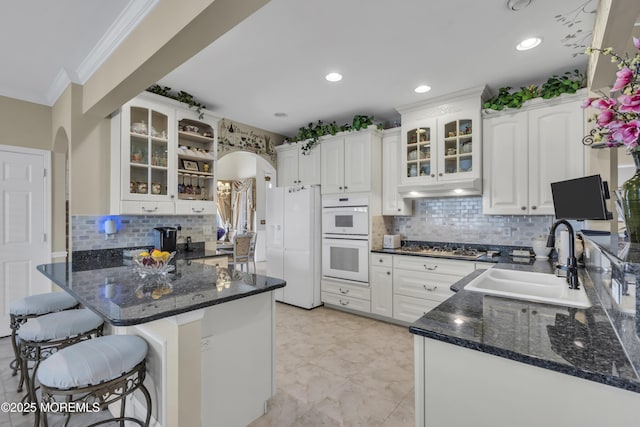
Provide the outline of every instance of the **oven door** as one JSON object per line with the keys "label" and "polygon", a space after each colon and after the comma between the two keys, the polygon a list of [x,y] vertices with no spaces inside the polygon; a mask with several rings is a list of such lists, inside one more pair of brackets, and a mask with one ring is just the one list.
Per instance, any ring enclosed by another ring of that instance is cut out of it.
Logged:
{"label": "oven door", "polygon": [[322,247],[322,276],[368,283],[368,257],[369,247],[368,240],[364,239],[342,238],[332,238],[324,237]]}
{"label": "oven door", "polygon": [[354,206],[350,207],[324,207],[322,213],[322,234],[342,235],[345,234],[367,236],[369,232],[368,213],[368,206]]}

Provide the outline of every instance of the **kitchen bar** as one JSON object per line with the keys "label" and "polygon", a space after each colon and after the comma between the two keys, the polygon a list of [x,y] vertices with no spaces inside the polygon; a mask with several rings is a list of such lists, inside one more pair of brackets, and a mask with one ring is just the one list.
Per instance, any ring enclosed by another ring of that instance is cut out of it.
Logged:
{"label": "kitchen bar", "polygon": [[[159,426],[205,425],[202,420],[216,420],[222,425],[245,425],[264,413],[265,403],[275,392],[274,314],[275,306],[273,291],[286,285],[283,280],[208,265],[200,260],[177,260],[175,272],[167,279],[157,275],[141,279],[130,265],[75,271],[72,263],[57,263],[38,266],[38,270],[85,306],[114,326],[113,334],[134,334],[143,337],[149,345],[147,386],[151,391],[153,403],[153,418]],[[128,406],[143,409],[136,404]]]}

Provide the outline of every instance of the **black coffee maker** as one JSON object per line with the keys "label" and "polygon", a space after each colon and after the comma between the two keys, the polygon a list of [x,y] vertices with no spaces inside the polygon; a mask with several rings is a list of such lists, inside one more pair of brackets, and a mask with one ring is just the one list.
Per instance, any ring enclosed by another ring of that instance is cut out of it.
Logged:
{"label": "black coffee maker", "polygon": [[171,252],[176,251],[177,237],[177,228],[173,227],[155,227],[154,230],[154,248],[158,249],[162,251],[166,251]]}

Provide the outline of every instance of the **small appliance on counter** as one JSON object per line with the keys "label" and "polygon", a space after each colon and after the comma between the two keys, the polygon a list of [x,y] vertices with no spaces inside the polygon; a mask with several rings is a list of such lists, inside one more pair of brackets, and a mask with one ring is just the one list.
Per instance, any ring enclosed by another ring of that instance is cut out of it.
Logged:
{"label": "small appliance on counter", "polygon": [[173,227],[155,227],[154,230],[154,247],[162,251],[166,251],[171,252],[176,251],[177,237],[177,228]]}
{"label": "small appliance on counter", "polygon": [[383,248],[386,249],[392,249],[399,248],[401,245],[401,237],[398,233],[394,235],[384,235],[383,240]]}

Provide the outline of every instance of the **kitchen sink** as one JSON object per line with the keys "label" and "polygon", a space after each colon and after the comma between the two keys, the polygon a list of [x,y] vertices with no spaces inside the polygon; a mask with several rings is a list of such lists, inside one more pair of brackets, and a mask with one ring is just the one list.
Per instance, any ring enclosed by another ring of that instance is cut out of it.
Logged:
{"label": "kitchen sink", "polygon": [[474,292],[480,292],[497,296],[572,307],[581,308],[592,307],[590,302],[582,285],[579,290],[569,289],[565,278],[543,273],[492,268],[481,274],[470,282],[464,289]]}

